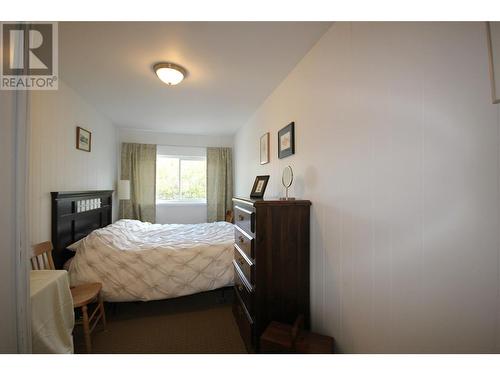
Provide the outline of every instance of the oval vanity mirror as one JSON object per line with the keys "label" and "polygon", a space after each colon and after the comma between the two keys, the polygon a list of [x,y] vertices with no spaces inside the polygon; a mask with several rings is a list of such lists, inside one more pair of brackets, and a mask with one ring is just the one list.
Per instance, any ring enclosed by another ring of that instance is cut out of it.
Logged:
{"label": "oval vanity mirror", "polygon": [[283,170],[282,177],[282,184],[285,188],[285,197],[281,199],[287,200],[291,200],[295,198],[290,198],[288,195],[288,191],[291,186],[292,185],[294,176],[293,177],[293,172],[292,167],[288,166]]}

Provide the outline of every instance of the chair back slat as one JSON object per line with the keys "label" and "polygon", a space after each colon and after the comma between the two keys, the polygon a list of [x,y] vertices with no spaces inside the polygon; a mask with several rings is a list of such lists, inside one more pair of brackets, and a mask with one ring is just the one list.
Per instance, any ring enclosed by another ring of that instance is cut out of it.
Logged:
{"label": "chair back slat", "polygon": [[52,253],[46,253],[45,255],[47,259],[47,264],[48,264],[50,269],[55,269],[55,264],[54,266],[53,260],[51,254]]}
{"label": "chair back slat", "polygon": [[33,246],[33,255],[31,259],[32,270],[54,270],[55,268],[52,256],[52,249],[53,251],[52,242],[48,241]]}
{"label": "chair back slat", "polygon": [[47,241],[42,243],[34,245],[33,246],[33,255],[36,256],[37,256],[44,253],[52,251],[53,247],[51,242],[49,241]]}

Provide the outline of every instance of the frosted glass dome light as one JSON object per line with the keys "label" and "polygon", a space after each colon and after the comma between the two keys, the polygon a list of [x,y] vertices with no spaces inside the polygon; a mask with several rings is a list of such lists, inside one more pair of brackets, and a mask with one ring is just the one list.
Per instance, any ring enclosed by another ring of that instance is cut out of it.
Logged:
{"label": "frosted glass dome light", "polygon": [[159,63],[154,66],[155,72],[160,80],[170,86],[179,84],[186,76],[186,70],[180,66],[172,63]]}

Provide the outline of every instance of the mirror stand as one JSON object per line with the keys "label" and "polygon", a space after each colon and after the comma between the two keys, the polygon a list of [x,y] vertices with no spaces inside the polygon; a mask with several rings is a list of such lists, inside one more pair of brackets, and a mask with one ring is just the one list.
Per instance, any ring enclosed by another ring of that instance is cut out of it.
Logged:
{"label": "mirror stand", "polygon": [[289,187],[285,187],[285,197],[281,197],[280,200],[295,200],[295,198],[293,197],[289,197],[288,194]]}
{"label": "mirror stand", "polygon": [[293,173],[292,168],[289,166],[283,170],[282,179],[282,184],[285,188],[285,197],[281,197],[280,200],[295,200],[295,198],[291,197],[289,197],[288,193],[289,189],[292,184],[293,180]]}

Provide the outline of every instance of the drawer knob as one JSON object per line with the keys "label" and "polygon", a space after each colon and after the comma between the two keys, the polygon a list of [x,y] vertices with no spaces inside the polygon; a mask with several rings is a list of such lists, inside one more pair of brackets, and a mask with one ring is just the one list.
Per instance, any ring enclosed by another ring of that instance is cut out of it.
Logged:
{"label": "drawer knob", "polygon": [[239,241],[240,243],[244,243],[244,238],[241,236],[239,236]]}
{"label": "drawer knob", "polygon": [[243,287],[240,283],[240,285],[238,285],[238,289],[241,293],[243,291]]}
{"label": "drawer knob", "polygon": [[244,262],[242,259],[238,259],[238,263],[242,266],[243,266]]}
{"label": "drawer knob", "polygon": [[243,221],[244,220],[244,216],[240,214],[238,217],[239,221]]}

